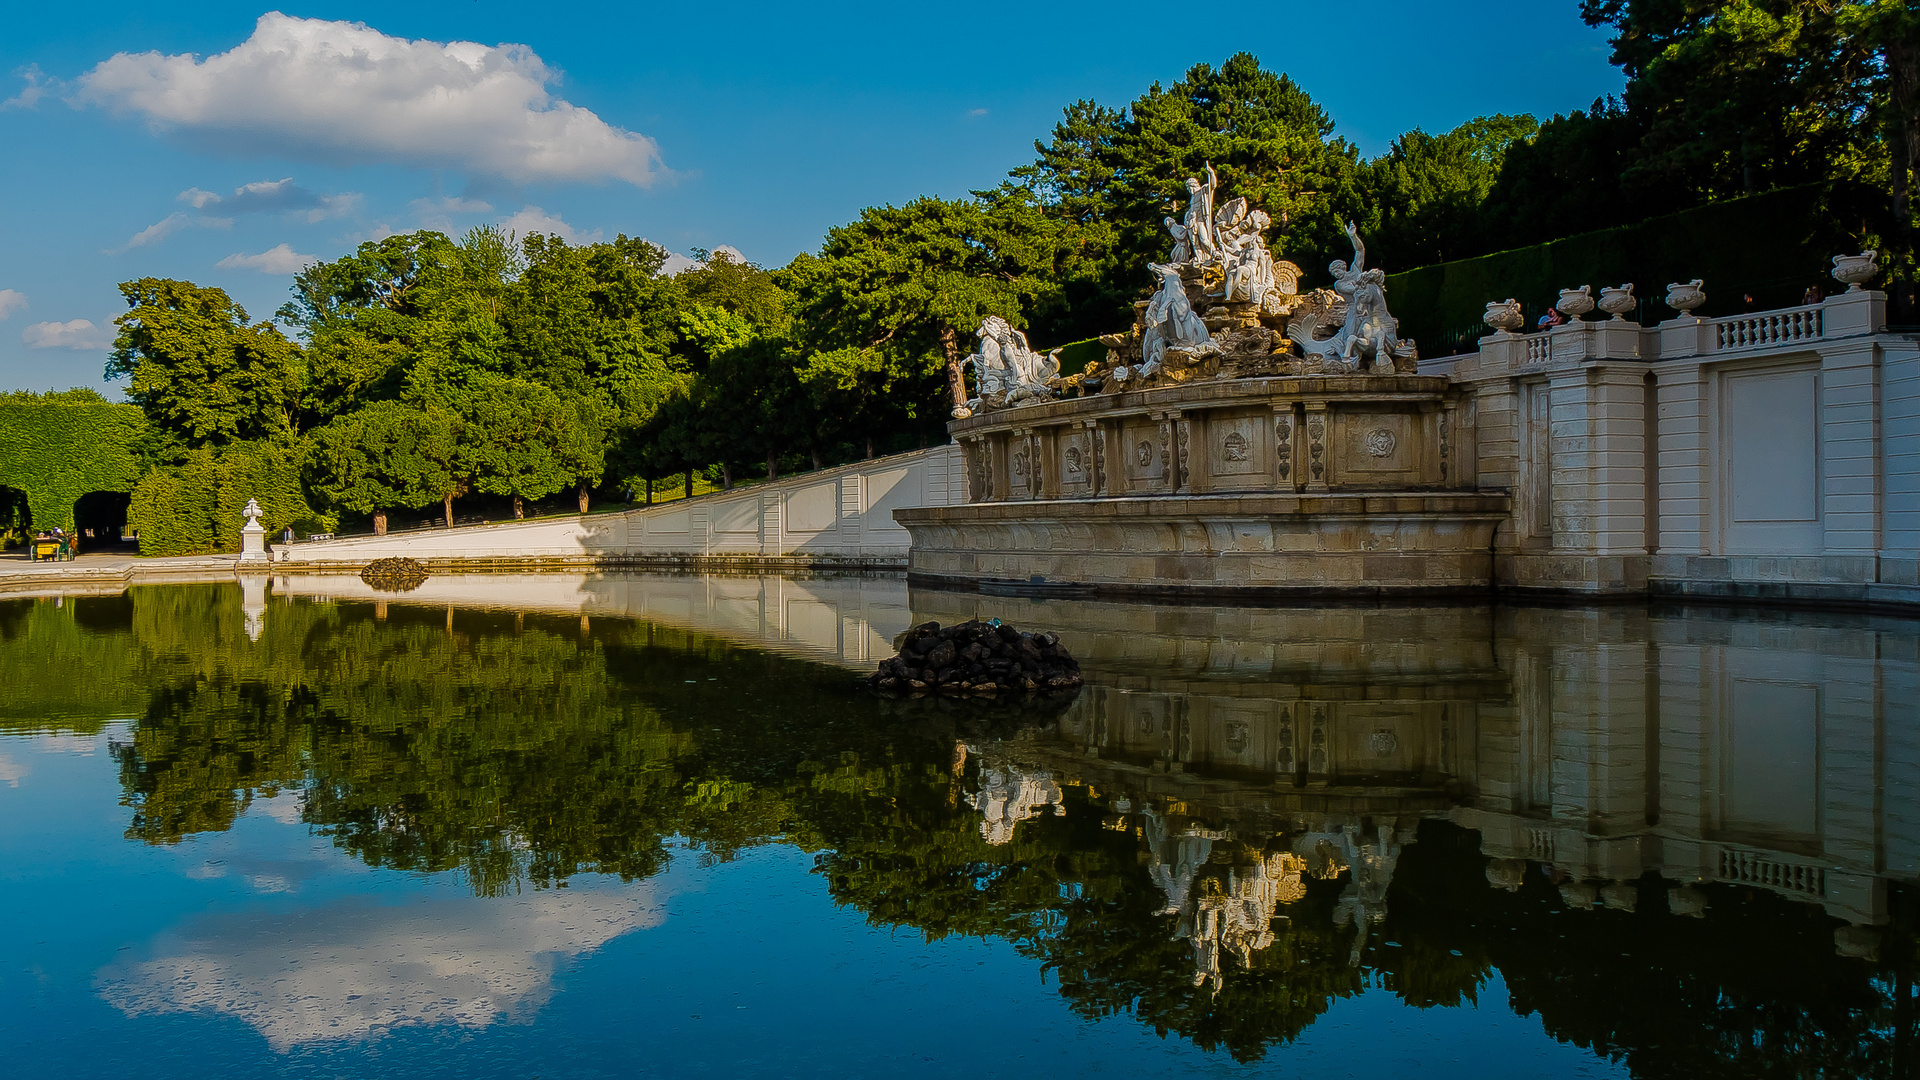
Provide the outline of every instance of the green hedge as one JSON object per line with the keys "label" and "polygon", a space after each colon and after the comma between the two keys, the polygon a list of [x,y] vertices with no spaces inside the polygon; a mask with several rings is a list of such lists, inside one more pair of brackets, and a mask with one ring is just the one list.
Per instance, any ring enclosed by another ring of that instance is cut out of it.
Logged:
{"label": "green hedge", "polygon": [[1095,338],[1070,343],[1060,347],[1060,376],[1069,376],[1078,374],[1086,369],[1088,365],[1096,361],[1104,360],[1108,349]]}
{"label": "green hedge", "polygon": [[1488,331],[1481,322],[1487,302],[1513,297],[1522,301],[1529,324],[1550,309],[1562,288],[1591,285],[1596,299],[1602,287],[1632,282],[1641,301],[1637,320],[1650,325],[1677,315],[1662,303],[1668,283],[1703,278],[1708,300],[1700,315],[1725,315],[1743,311],[1743,293],[1753,293],[1758,309],[1796,305],[1811,284],[1830,292],[1840,287],[1828,276],[1831,255],[1860,249],[1866,229],[1864,221],[1878,194],[1846,185],[1807,185],[1716,203],[1622,227],[1578,235],[1538,245],[1387,275],[1388,295],[1402,335],[1416,341],[1426,356],[1448,355]]}
{"label": "green hedge", "polygon": [[0,485],[25,493],[34,528],[74,528],[74,503],[90,492],[132,492],[141,473],[135,447],[146,427],[142,413],[132,405],[108,403],[94,391],[82,389],[49,394],[19,393],[0,394]]}
{"label": "green hedge", "polygon": [[310,507],[300,481],[300,461],[298,449],[266,443],[240,443],[217,452],[210,449],[191,450],[180,464],[155,468],[138,481],[129,512],[129,524],[139,534],[141,554],[167,556],[239,551],[244,506],[249,498],[257,499],[264,512],[261,522],[270,536],[290,525],[302,532],[331,531],[337,523],[331,516],[318,514]]}

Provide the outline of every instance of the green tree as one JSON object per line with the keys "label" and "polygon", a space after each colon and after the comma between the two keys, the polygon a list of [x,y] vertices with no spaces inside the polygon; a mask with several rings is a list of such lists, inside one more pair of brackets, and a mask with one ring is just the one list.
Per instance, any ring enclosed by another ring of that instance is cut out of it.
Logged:
{"label": "green tree", "polygon": [[1069,107],[1049,142],[1036,143],[1037,161],[1012,173],[1062,219],[1090,231],[1080,236],[1080,274],[1091,274],[1106,305],[1106,328],[1111,328],[1149,284],[1143,269],[1147,261],[1164,259],[1172,242],[1161,222],[1188,199],[1184,183],[1211,163],[1227,196],[1243,196],[1273,217],[1273,250],[1305,266],[1321,265],[1342,246],[1344,222],[1361,208],[1358,150],[1334,134],[1333,119],[1287,76],[1264,69],[1252,54],[1238,53],[1218,67],[1198,64],[1168,88],[1156,84],[1125,108],[1115,110],[1084,101]]}
{"label": "green tree", "polygon": [[[902,207],[868,208],[857,221],[831,230],[818,256],[796,257],[782,277],[796,299],[804,354],[851,346],[884,354],[889,365],[929,381],[943,379],[953,405],[967,399],[960,363],[969,352],[968,337],[987,315],[1000,315],[1016,326],[1026,326],[1025,312],[1055,289],[1059,228],[1025,192],[1007,191],[995,198],[961,201],[920,198]],[[922,392],[917,400],[934,400],[938,392]]]}
{"label": "green tree", "polygon": [[1416,129],[1397,138],[1385,155],[1366,164],[1363,174],[1370,204],[1368,250],[1378,249],[1378,260],[1405,269],[1484,253],[1502,246],[1498,228],[1489,228],[1481,210],[1500,173],[1510,147],[1534,137],[1540,126],[1532,116],[1493,115],[1477,118],[1443,134],[1431,135]]}
{"label": "green tree", "polygon": [[454,474],[482,492],[512,497],[516,519],[524,516],[526,502],[575,486],[597,483],[604,467],[604,420],[590,398],[565,398],[545,386],[517,379],[487,378],[454,397],[450,404],[458,412],[461,435]]}
{"label": "green tree", "polygon": [[329,503],[372,516],[376,535],[386,534],[388,508],[421,508],[450,498],[456,487],[453,465],[458,444],[458,431],[454,417],[440,410],[416,407],[396,401],[382,401],[337,418],[310,434],[306,473],[310,488]]}
{"label": "green tree", "polygon": [[106,370],[107,378],[131,377],[127,397],[144,412],[153,427],[175,445],[188,448],[219,447],[245,440],[294,437],[299,432],[299,406],[304,375],[302,351],[269,323],[250,324],[246,311],[220,290],[167,279],[145,278],[119,286],[130,310],[115,320],[119,329]]}

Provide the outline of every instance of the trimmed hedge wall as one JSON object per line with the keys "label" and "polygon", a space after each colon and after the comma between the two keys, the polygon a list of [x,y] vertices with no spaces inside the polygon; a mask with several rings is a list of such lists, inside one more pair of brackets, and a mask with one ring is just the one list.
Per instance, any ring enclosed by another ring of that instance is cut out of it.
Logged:
{"label": "trimmed hedge wall", "polygon": [[307,501],[300,479],[299,450],[265,443],[239,443],[218,452],[210,449],[190,450],[181,464],[156,468],[144,475],[133,492],[128,524],[139,533],[141,554],[159,556],[238,552],[247,499],[256,498],[264,511],[262,522],[270,537],[291,524],[303,532],[330,531],[336,526],[333,518],[316,514]]}
{"label": "trimmed hedge wall", "polygon": [[26,393],[0,395],[0,485],[25,492],[34,528],[74,528],[74,504],[89,492],[132,492],[141,474],[135,446],[146,428],[141,411],[132,405],[108,403],[89,390],[41,395]]}
{"label": "trimmed hedge wall", "polygon": [[1877,195],[1845,185],[1807,185],[1716,203],[1622,227],[1578,235],[1538,245],[1387,275],[1390,306],[1400,321],[1401,336],[1416,340],[1424,356],[1448,355],[1487,332],[1482,320],[1487,302],[1513,297],[1522,301],[1529,325],[1551,308],[1560,289],[1591,284],[1596,300],[1602,287],[1632,282],[1641,304],[1637,320],[1650,325],[1677,315],[1663,304],[1667,283],[1703,278],[1708,299],[1700,315],[1729,315],[1743,311],[1743,293],[1753,293],[1758,310],[1796,305],[1812,284],[1830,293],[1840,287],[1829,277],[1831,255],[1860,250],[1867,227],[1863,218]]}

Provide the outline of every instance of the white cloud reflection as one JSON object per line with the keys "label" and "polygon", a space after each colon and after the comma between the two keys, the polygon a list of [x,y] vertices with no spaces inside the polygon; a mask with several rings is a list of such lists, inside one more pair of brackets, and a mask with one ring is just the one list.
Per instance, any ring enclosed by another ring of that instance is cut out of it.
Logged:
{"label": "white cloud reflection", "polygon": [[152,960],[103,968],[95,983],[102,998],[131,1016],[208,1011],[238,1018],[255,1028],[277,1052],[312,1043],[360,1040],[403,1025],[451,1024],[478,1029],[500,1020],[525,1021],[551,997],[555,962],[591,953],[628,931],[659,925],[665,917],[650,891],[629,889],[617,892],[588,889],[544,890],[508,899],[449,897],[390,907],[357,898],[320,909],[204,918],[156,941]]}

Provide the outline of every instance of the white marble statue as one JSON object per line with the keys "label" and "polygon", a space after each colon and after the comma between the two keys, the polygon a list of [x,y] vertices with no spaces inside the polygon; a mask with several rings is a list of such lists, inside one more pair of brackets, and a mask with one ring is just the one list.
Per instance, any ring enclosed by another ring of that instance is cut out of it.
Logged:
{"label": "white marble statue", "polygon": [[1161,369],[1168,348],[1185,349],[1190,355],[1203,353],[1213,344],[1205,325],[1192,310],[1177,266],[1166,264],[1150,264],[1151,268],[1160,278],[1160,286],[1149,303],[1144,316],[1145,332],[1142,344],[1142,364],[1136,375],[1149,378]]}
{"label": "white marble statue", "polygon": [[1186,184],[1190,197],[1183,224],[1190,256],[1195,262],[1210,262],[1218,251],[1213,231],[1213,206],[1218,180],[1210,162],[1205,168],[1207,179],[1204,184],[1196,178],[1187,178]]}
{"label": "white marble statue", "polygon": [[1049,383],[1059,372],[1058,349],[1042,357],[1031,348],[1025,335],[999,316],[987,316],[976,333],[981,341],[977,352],[962,362],[962,368],[972,367],[977,375],[977,396],[966,405],[971,410],[1013,407],[1051,399],[1054,395]]}
{"label": "white marble statue", "polygon": [[1185,226],[1173,218],[1169,216],[1163,218],[1163,224],[1174,239],[1174,245],[1169,260],[1172,264],[1182,264],[1191,260],[1192,254],[1188,241],[1188,236]]}
{"label": "white marble statue", "polygon": [[1346,231],[1355,251],[1352,263],[1336,259],[1328,267],[1334,279],[1333,290],[1344,300],[1345,314],[1340,329],[1326,339],[1317,338],[1317,318],[1309,313],[1288,327],[1288,335],[1307,357],[1320,359],[1327,374],[1356,371],[1365,361],[1377,372],[1392,373],[1394,357],[1412,355],[1411,343],[1397,339],[1397,322],[1387,310],[1383,271],[1365,268],[1365,248],[1355,225],[1349,221]]}
{"label": "white marble statue", "polygon": [[[1281,291],[1276,280],[1274,261],[1264,242],[1264,231],[1271,222],[1265,211],[1254,210],[1237,217],[1217,234],[1221,239],[1221,255],[1226,268],[1222,296],[1226,302],[1247,301],[1263,312],[1278,313],[1278,297]],[[1244,206],[1244,199],[1235,199],[1234,203]]]}

